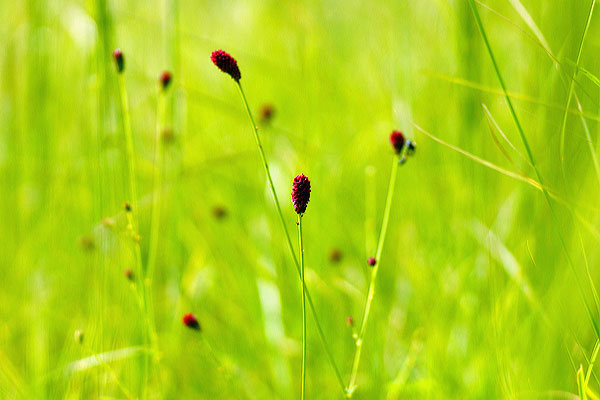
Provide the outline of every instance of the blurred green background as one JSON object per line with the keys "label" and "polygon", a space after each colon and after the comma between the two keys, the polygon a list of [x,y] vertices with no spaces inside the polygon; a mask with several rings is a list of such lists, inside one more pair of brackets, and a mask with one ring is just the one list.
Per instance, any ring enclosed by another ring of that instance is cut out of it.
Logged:
{"label": "blurred green background", "polygon": [[[303,172],[312,180],[312,198],[303,222],[308,285],[336,363],[347,383],[355,347],[346,317],[361,320],[370,274],[366,259],[375,253],[393,154],[387,138],[392,129],[400,129],[418,144],[417,154],[399,169],[393,208],[355,392],[355,399],[406,399],[577,398],[577,368],[588,372],[599,318],[592,285],[600,278],[599,173],[596,169],[600,108],[600,19],[589,0],[484,0],[476,5],[551,200],[533,185],[492,169],[431,139],[413,126],[413,122],[444,141],[516,174],[539,180],[528,160],[468,0],[346,1],[22,0],[0,2],[0,361],[0,397],[4,399],[288,399],[300,397],[301,330],[300,285],[280,227],[245,112],[233,81],[211,65],[210,52],[223,47],[237,59],[250,105],[258,118],[263,104],[273,105],[274,116],[259,127],[288,226],[295,244],[295,216],[289,197],[293,176]],[[146,263],[149,245],[159,72],[171,70],[175,79],[167,94],[165,154],[157,267],[151,287],[159,353],[144,374],[149,351],[135,287],[123,274],[135,264],[122,203],[128,200],[125,143],[117,75],[110,55],[116,46],[123,50],[134,140],[142,257]],[[307,399],[344,398],[309,313]],[[189,311],[198,317],[203,331],[187,330],[180,318]],[[600,392],[597,375],[589,374],[589,398]],[[564,128],[564,163],[559,151]]]}

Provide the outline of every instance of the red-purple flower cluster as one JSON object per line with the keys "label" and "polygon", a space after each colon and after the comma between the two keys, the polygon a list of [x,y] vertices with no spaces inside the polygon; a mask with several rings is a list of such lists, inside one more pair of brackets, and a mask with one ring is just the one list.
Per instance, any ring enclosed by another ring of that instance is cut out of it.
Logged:
{"label": "red-purple flower cluster", "polygon": [[191,313],[186,313],[188,314],[185,314],[182,320],[183,324],[189,328],[197,330],[200,330],[201,328],[196,316]]}
{"label": "red-purple flower cluster", "polygon": [[404,146],[405,142],[404,134],[400,131],[395,130],[391,133],[390,138],[390,142],[392,145],[396,153],[399,154],[402,150]]}
{"label": "red-purple flower cluster", "polygon": [[229,74],[237,83],[241,78],[241,73],[238,66],[236,61],[231,55],[226,52],[222,50],[217,50],[212,52],[211,57],[212,62],[223,72]]}
{"label": "red-purple flower cluster", "polygon": [[310,199],[310,195],[311,189],[310,181],[305,175],[301,174],[294,178],[292,190],[291,195],[294,208],[297,214],[302,214],[306,211],[307,205]]}

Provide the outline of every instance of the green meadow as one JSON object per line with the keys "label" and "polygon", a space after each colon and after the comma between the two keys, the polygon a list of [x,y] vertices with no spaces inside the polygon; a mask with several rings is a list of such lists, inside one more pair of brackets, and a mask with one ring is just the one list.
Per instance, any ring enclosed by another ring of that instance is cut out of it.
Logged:
{"label": "green meadow", "polygon": [[[600,296],[600,6],[593,0],[301,0],[192,1],[188,0],[7,0],[0,2],[0,394],[0,399],[300,399],[303,385],[303,322],[302,271],[310,299],[305,301],[305,399],[600,399]],[[297,215],[291,200],[292,182],[301,173],[311,179],[310,201],[301,219],[303,258],[299,249]],[[236,59],[241,75],[239,83],[213,65],[211,53],[220,48]],[[255,137],[255,124],[280,208],[276,206]],[[400,130],[406,141],[398,154],[390,143],[390,132]],[[112,51],[121,49],[124,69],[119,73]],[[172,75],[168,85],[158,79],[165,70]],[[241,93],[245,95],[255,123],[251,123]]]}

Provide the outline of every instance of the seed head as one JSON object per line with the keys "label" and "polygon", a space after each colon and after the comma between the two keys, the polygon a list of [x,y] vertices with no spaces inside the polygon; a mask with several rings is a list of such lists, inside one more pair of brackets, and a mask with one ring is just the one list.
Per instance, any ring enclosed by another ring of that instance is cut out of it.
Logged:
{"label": "seed head", "polygon": [[186,313],[188,314],[185,314],[182,320],[183,324],[189,328],[192,329],[197,330],[201,330],[201,328],[196,316],[191,313]]}
{"label": "seed head", "polygon": [[122,73],[124,71],[125,65],[124,55],[120,49],[115,49],[113,52],[113,57],[115,61],[116,67],[118,73]]}
{"label": "seed head", "polygon": [[238,66],[236,61],[231,55],[226,52],[222,50],[217,50],[212,52],[211,57],[212,62],[223,72],[229,74],[237,83],[241,78],[241,73]]}
{"label": "seed head", "polygon": [[124,272],[125,277],[129,280],[132,281],[134,280],[134,274],[132,270],[130,269],[126,269]]}
{"label": "seed head", "polygon": [[292,193],[291,191],[292,203],[294,204],[294,208],[297,214],[302,214],[306,211],[307,205],[310,199],[310,195],[311,189],[310,180],[304,175],[302,174],[295,177],[293,182]]}
{"label": "seed head", "polygon": [[376,259],[373,257],[369,257],[367,261],[369,266],[375,266],[376,262]]}
{"label": "seed head", "polygon": [[399,131],[396,130],[391,133],[390,138],[390,142],[392,145],[396,153],[399,154],[402,150],[405,143],[405,139],[403,134]]}
{"label": "seed head", "polygon": [[160,74],[159,79],[162,90],[166,90],[170,84],[172,79],[172,76],[170,72],[169,71],[165,71]]}

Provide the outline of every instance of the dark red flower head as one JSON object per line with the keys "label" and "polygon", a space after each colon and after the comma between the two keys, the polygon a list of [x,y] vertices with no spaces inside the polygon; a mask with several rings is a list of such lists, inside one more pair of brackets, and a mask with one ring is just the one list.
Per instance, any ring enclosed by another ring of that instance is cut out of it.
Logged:
{"label": "dark red flower head", "polygon": [[399,131],[396,130],[391,133],[390,137],[390,141],[396,153],[400,153],[402,150],[405,143],[405,139],[403,134]]}
{"label": "dark red flower head", "polygon": [[371,266],[375,266],[376,262],[376,259],[373,257],[369,257],[367,261],[368,261],[368,265]]}
{"label": "dark red flower head", "polygon": [[169,71],[165,71],[161,73],[159,77],[161,88],[164,90],[166,90],[170,84],[172,79],[172,76],[170,72]]}
{"label": "dark red flower head", "polygon": [[212,62],[223,72],[229,74],[237,83],[241,78],[241,73],[238,66],[236,61],[231,55],[226,52],[222,50],[217,50],[212,52],[211,57]]}
{"label": "dark red flower head", "polygon": [[116,67],[118,73],[122,73],[124,71],[125,65],[124,55],[120,49],[115,49],[113,52],[113,57],[115,61]]}
{"label": "dark red flower head", "polygon": [[191,329],[200,330],[201,328],[196,316],[191,313],[186,313],[188,314],[185,314],[182,321],[184,325]]}
{"label": "dark red flower head", "polygon": [[307,205],[310,199],[310,195],[311,189],[310,180],[304,175],[302,174],[295,177],[293,182],[293,186],[291,194],[295,210],[297,214],[302,214],[306,211]]}

